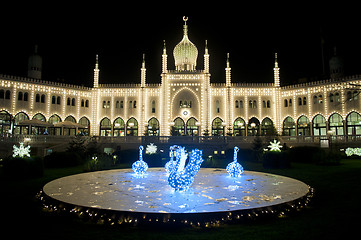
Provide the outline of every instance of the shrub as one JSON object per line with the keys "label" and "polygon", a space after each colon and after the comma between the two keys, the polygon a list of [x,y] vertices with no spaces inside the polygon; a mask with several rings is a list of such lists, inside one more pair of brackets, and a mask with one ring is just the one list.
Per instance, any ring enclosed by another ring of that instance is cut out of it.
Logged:
{"label": "shrub", "polygon": [[287,152],[279,152],[269,151],[263,154],[263,167],[266,168],[289,168],[290,166],[289,158],[288,157],[286,153]]}
{"label": "shrub", "polygon": [[12,157],[8,157],[3,160],[3,172],[6,177],[17,178],[23,179],[26,178],[33,178],[42,177],[44,172],[43,161],[44,160],[40,157],[14,157],[10,156]]}
{"label": "shrub", "polygon": [[54,152],[49,155],[44,157],[44,163],[45,167],[52,168],[60,168],[77,166],[85,162],[85,159],[79,156],[79,154],[75,152]]}
{"label": "shrub", "polygon": [[317,163],[325,161],[326,155],[325,150],[319,147],[313,147],[306,146],[302,147],[298,147],[290,148],[288,151],[288,158],[292,160],[293,162],[310,163]]}

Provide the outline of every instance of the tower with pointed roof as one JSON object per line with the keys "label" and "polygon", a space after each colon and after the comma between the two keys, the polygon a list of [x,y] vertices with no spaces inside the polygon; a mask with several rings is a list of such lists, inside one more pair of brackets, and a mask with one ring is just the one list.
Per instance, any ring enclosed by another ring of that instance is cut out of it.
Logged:
{"label": "tower with pointed roof", "polygon": [[29,78],[40,79],[42,78],[42,58],[38,53],[38,47],[36,44],[34,48],[34,53],[29,57],[28,62],[28,76]]}

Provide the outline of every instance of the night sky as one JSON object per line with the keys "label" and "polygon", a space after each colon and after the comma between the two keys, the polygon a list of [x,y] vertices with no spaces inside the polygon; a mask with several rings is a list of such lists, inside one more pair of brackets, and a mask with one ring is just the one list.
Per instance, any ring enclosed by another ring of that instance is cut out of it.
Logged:
{"label": "night sky", "polygon": [[324,54],[326,67],[336,45],[338,54],[343,58],[345,65],[345,75],[361,74],[361,43],[360,39],[361,23],[353,9],[357,10],[357,6],[323,6],[313,7],[305,4],[259,6],[258,2],[252,6],[237,2],[233,5],[209,8],[193,3],[183,2],[164,8],[152,5],[143,5],[137,2],[130,6],[115,2],[113,6],[98,2],[93,4],[81,5],[68,5],[64,1],[48,5],[36,5],[32,3],[27,6],[4,6],[0,15],[1,26],[0,39],[0,73],[21,76],[27,76],[27,58],[33,51],[34,45],[38,44],[39,53],[43,58],[43,79],[88,86],[92,86],[95,55],[99,53],[100,75],[100,83],[140,83],[140,70],[143,52],[146,54],[147,82],[160,83],[162,46],[165,39],[167,45],[168,61],[168,69],[174,69],[173,47],[182,39],[183,29],[182,15],[189,16],[189,38],[197,47],[199,52],[197,69],[203,69],[204,40],[208,40],[210,59],[211,82],[225,82],[225,69],[226,53],[230,53],[233,82],[273,82],[274,53],[278,52],[281,81],[282,85],[295,83],[303,77],[323,79],[328,77],[322,75],[321,39],[324,39]]}

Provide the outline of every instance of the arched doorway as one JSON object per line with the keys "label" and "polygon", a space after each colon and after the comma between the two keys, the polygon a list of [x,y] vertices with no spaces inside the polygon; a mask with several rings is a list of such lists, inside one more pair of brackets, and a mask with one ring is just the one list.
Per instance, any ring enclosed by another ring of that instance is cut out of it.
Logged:
{"label": "arched doorway", "polygon": [[80,135],[87,136],[89,135],[90,123],[89,119],[86,117],[82,117],[81,119],[80,117],[79,124],[80,124],[84,127],[80,128],[78,128],[78,132]]}
{"label": "arched doorway", "polygon": [[125,135],[130,136],[138,136],[138,124],[137,120],[133,117],[129,119],[127,123],[127,134]]}
{"label": "arched doorway", "polygon": [[323,136],[327,135],[326,122],[326,121],[325,117],[319,114],[315,116],[312,122],[313,122],[313,135],[316,136]]}
{"label": "arched doorway", "polygon": [[253,117],[249,120],[247,130],[247,136],[255,136],[259,135],[259,131],[260,123],[258,119],[254,117]]}
{"label": "arched doorway", "polygon": [[11,132],[9,132],[11,128],[11,115],[7,112],[5,110],[1,110],[0,113],[0,136],[2,137],[6,136]]}
{"label": "arched doorway", "polygon": [[152,118],[148,121],[148,136],[159,136],[159,121],[155,118],[154,117]]}
{"label": "arched doorway", "polygon": [[102,119],[100,123],[100,136],[111,136],[111,122],[109,118],[106,117]]}
{"label": "arched doorway", "polygon": [[294,136],[296,135],[295,130],[295,122],[293,118],[289,116],[283,121],[283,136]]}
{"label": "arched doorway", "polygon": [[212,123],[212,135],[215,136],[224,136],[224,130],[223,121],[218,117],[214,119]]}
{"label": "arched doorway", "polygon": [[30,120],[29,119],[28,115],[23,112],[19,112],[19,113],[15,115],[14,120],[14,134],[29,134],[29,126],[25,125],[21,125],[20,123],[26,120]]}
{"label": "arched doorway", "polygon": [[333,135],[344,135],[343,120],[341,115],[337,113],[335,113],[331,115],[329,119],[329,128]]}
{"label": "arched doorway", "polygon": [[346,119],[347,125],[347,135],[361,135],[361,116],[359,113],[355,112],[351,112],[347,117]]}
{"label": "arched doorway", "polygon": [[125,136],[125,124],[123,119],[119,117],[114,121],[113,126],[113,136]]}
{"label": "arched doorway", "polygon": [[298,136],[310,136],[310,123],[309,119],[305,116],[304,115],[300,117],[297,122],[297,132]]}
{"label": "arched doorway", "polygon": [[194,117],[190,118],[187,122],[186,127],[187,131],[187,135],[192,136],[199,136],[199,128],[197,122],[197,120]]}
{"label": "arched doorway", "polygon": [[267,117],[263,119],[261,125],[261,135],[264,136],[272,136],[276,135],[276,131],[273,125],[273,123],[271,119]]}
{"label": "arched doorway", "polygon": [[179,117],[174,120],[174,127],[173,125],[171,135],[174,136],[180,136],[185,135],[185,124],[183,120]]}
{"label": "arched doorway", "polygon": [[241,118],[240,117],[238,118],[234,121],[234,131],[233,131],[235,136],[245,136],[245,121]]}
{"label": "arched doorway", "polygon": [[[49,116],[48,122],[52,124],[55,124],[63,121],[61,119],[58,115],[55,114],[50,117]],[[61,128],[59,127],[50,127],[49,130],[49,134],[54,135],[61,135]]]}

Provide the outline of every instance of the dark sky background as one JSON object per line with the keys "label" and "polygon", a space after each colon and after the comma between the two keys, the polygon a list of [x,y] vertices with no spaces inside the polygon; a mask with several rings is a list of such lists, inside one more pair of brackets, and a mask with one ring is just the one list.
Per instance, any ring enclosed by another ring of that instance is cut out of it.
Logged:
{"label": "dark sky background", "polygon": [[338,54],[345,60],[345,75],[361,74],[361,42],[359,37],[361,30],[361,22],[356,14],[357,6],[312,6],[295,2],[291,5],[273,5],[265,6],[258,2],[252,5],[247,5],[236,1],[233,6],[218,2],[219,6],[205,7],[206,2],[198,5],[190,2],[179,2],[166,7],[149,4],[144,6],[140,1],[130,5],[123,2],[116,2],[112,5],[98,2],[81,5],[61,1],[47,5],[37,5],[32,2],[27,5],[10,4],[2,7],[0,18],[0,73],[21,76],[27,76],[27,58],[33,51],[35,43],[39,45],[39,53],[43,58],[43,79],[51,81],[61,81],[79,85],[92,86],[95,55],[99,53],[100,73],[100,83],[140,83],[140,70],[143,52],[146,54],[147,82],[154,83],[160,82],[162,46],[166,39],[168,58],[168,69],[174,69],[173,47],[182,39],[183,14],[189,17],[189,38],[197,47],[199,52],[197,69],[203,69],[203,58],[205,42],[207,38],[210,57],[211,82],[225,82],[225,67],[226,53],[230,53],[233,82],[273,82],[274,53],[278,52],[282,85],[291,84],[304,77],[317,77],[323,80],[322,72],[321,37],[325,40],[324,53],[326,67],[336,45]]}

